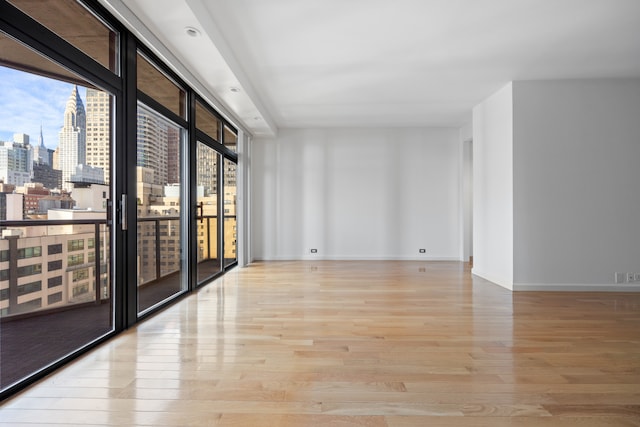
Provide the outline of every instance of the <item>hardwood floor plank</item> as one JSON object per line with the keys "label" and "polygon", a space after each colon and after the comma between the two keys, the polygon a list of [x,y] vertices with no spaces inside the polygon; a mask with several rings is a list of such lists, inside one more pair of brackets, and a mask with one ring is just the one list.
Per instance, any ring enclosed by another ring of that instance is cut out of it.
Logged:
{"label": "hardwood floor plank", "polygon": [[556,427],[636,427],[640,426],[640,422],[629,418],[619,417],[569,417],[565,418],[553,417],[470,417],[463,418],[457,417],[408,416],[394,416],[392,417],[386,417],[388,427],[421,427],[425,426],[432,427],[547,427],[551,426]]}
{"label": "hardwood floor plank", "polygon": [[260,262],[231,272],[173,306],[129,330],[0,405],[0,426],[249,426],[348,426],[393,427],[420,426],[573,426],[640,426],[640,293],[513,293],[471,275],[466,265],[454,262],[366,261]]}

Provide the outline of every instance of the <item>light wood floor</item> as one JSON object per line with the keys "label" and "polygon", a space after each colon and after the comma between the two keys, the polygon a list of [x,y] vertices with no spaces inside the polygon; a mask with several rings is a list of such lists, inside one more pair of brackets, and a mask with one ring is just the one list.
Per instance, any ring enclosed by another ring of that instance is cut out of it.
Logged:
{"label": "light wood floor", "polygon": [[0,425],[239,426],[492,426],[640,426],[640,294],[588,293],[512,293],[477,278],[472,280],[464,264],[448,262],[392,262],[292,262],[260,263],[230,272],[222,279],[114,339],[2,405],[0,409]]}

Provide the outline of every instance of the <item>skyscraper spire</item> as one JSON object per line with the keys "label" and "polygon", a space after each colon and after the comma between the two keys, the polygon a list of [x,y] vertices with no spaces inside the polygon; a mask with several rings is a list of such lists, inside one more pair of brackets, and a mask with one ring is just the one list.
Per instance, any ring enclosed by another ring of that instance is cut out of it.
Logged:
{"label": "skyscraper spire", "polygon": [[86,114],[84,106],[79,94],[77,85],[74,85],[70,96],[67,102],[64,114],[64,123],[62,128],[59,133],[58,156],[59,166],[62,171],[62,188],[70,190],[73,188],[69,181],[75,172],[77,166],[86,162]]}
{"label": "skyscraper spire", "polygon": [[44,144],[43,133],[42,129],[42,125],[41,123],[40,129],[39,142],[39,146],[42,148],[46,148]]}
{"label": "skyscraper spire", "polygon": [[72,92],[67,102],[64,115],[64,127],[70,129],[84,129],[86,122],[86,114],[83,102],[80,97],[77,85],[74,85]]}

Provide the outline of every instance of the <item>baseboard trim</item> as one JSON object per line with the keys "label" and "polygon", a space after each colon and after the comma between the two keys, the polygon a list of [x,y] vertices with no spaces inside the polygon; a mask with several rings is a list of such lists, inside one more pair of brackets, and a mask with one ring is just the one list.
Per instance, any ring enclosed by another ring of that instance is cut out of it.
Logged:
{"label": "baseboard trim", "polygon": [[462,262],[458,257],[428,257],[424,256],[420,257],[391,256],[379,257],[364,257],[342,256],[330,256],[308,255],[303,256],[286,256],[268,257],[264,258],[256,257],[254,261],[337,261],[449,261]]}
{"label": "baseboard trim", "polygon": [[517,292],[521,291],[530,292],[542,292],[546,291],[553,292],[640,292],[640,284],[565,284],[543,283],[515,283],[513,290]]}

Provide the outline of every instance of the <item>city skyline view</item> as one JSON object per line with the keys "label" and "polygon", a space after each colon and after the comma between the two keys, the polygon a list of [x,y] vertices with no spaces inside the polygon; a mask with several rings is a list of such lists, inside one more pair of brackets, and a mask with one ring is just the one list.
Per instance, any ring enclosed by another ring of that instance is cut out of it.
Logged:
{"label": "city skyline view", "polygon": [[[29,135],[31,145],[37,145],[41,126],[45,146],[52,149],[56,149],[59,141],[58,134],[63,125],[65,106],[74,84],[19,71],[4,67],[0,67],[0,91],[3,95],[0,99],[0,109],[2,113],[0,123],[0,141],[13,141],[13,135],[17,133]],[[86,99],[86,88],[78,85],[78,91],[84,103]]]}

